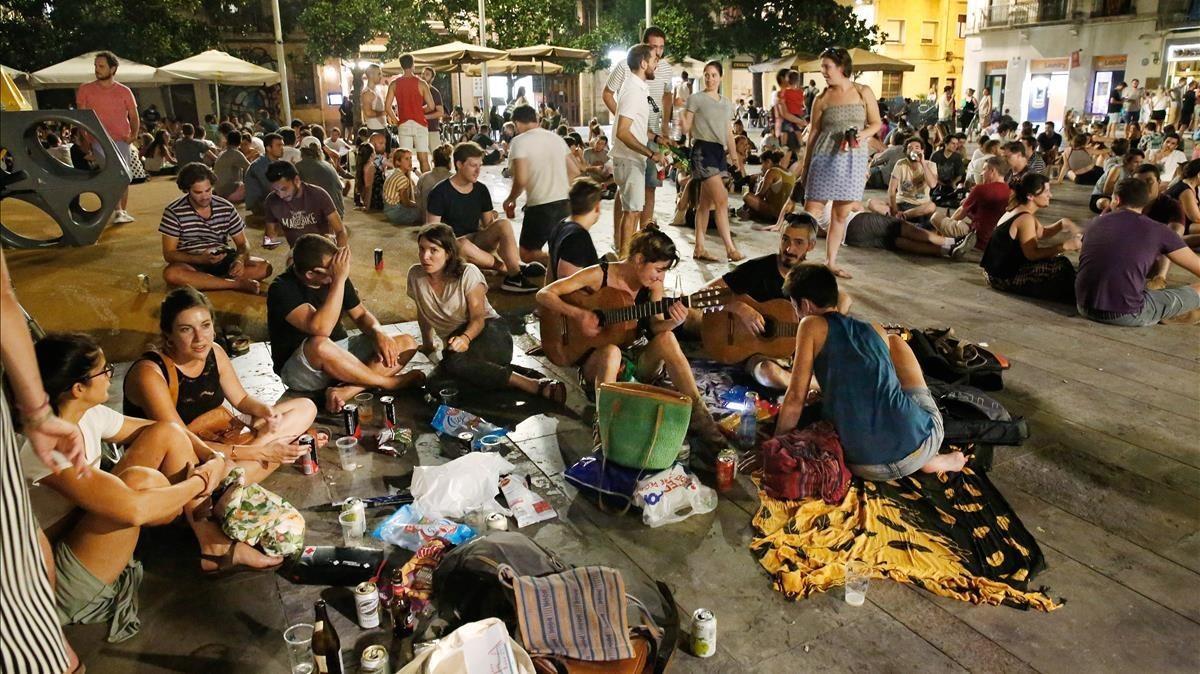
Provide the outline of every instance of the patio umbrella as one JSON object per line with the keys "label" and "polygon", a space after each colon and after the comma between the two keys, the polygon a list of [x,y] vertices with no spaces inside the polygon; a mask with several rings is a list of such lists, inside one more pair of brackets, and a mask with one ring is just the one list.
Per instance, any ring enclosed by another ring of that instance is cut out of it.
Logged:
{"label": "patio umbrella", "polygon": [[281,78],[277,72],[233,56],[225,52],[217,50],[209,50],[194,56],[163,66],[159,70],[184,79],[211,82],[216,85],[216,113],[220,116],[219,97],[219,87],[221,83],[237,85],[263,85],[277,83]]}
{"label": "patio umbrella", "polygon": [[29,73],[5,66],[0,63],[0,71],[9,76],[13,81],[18,81],[24,78],[28,78]]}
{"label": "patio umbrella", "polygon": [[[859,48],[849,49],[854,72],[907,72],[915,70],[915,66],[904,61]],[[820,72],[820,58],[815,58],[807,61],[797,61],[793,67],[800,72]]]}
{"label": "patio umbrella", "polygon": [[[98,52],[89,52],[31,73],[30,80],[35,88],[63,88],[77,86],[94,80],[94,62]],[[116,79],[127,86],[154,86],[173,83],[187,78],[178,78],[167,73],[160,72],[158,68],[118,57],[120,63],[118,69]]]}
{"label": "patio umbrella", "polygon": [[[542,65],[546,63],[545,59],[564,60],[584,60],[590,57],[590,52],[586,50],[546,44],[537,45],[509,50],[508,54],[510,59],[542,59]],[[546,80],[547,69],[542,69],[541,74],[543,97],[545,98],[547,93]]]}
{"label": "patio umbrella", "polygon": [[[448,43],[415,51],[409,52],[416,62],[425,65],[462,65],[478,63],[502,58],[507,55],[504,51],[458,41]],[[384,64],[385,70],[394,64],[397,70],[399,64],[397,59]]]}
{"label": "patio umbrella", "polygon": [[[498,60],[487,61],[486,65],[489,75],[497,75],[502,74],[515,75],[557,74],[563,72],[563,66],[543,61],[514,61],[506,59],[496,59]],[[482,68],[477,64],[466,66],[463,72],[472,76],[479,76]]]}
{"label": "patio umbrella", "polygon": [[16,79],[27,77],[27,73],[10,68],[6,66],[0,65],[0,110],[8,111],[31,110],[31,106],[17,87]]}

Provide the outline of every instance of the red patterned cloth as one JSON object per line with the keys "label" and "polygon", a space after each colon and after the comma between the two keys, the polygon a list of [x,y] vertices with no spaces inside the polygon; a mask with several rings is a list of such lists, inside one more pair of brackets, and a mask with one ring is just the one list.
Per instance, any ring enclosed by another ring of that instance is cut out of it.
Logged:
{"label": "red patterned cloth", "polygon": [[793,501],[819,497],[832,506],[840,503],[847,492],[851,475],[844,462],[842,446],[835,430],[828,421],[820,421],[800,430],[794,430],[785,436],[773,438],[762,444],[763,486],[768,496],[775,499]]}

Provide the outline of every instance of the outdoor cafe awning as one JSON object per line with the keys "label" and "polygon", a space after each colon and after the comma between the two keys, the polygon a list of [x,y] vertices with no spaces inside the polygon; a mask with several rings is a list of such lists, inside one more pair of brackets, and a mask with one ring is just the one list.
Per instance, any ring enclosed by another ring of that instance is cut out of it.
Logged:
{"label": "outdoor cafe awning", "polygon": [[[98,51],[89,52],[31,73],[30,80],[35,88],[52,88],[73,87],[95,80],[94,65]],[[118,55],[119,63],[116,80],[128,86],[155,86],[180,82],[184,79],[162,72],[157,68],[123,58]]]}

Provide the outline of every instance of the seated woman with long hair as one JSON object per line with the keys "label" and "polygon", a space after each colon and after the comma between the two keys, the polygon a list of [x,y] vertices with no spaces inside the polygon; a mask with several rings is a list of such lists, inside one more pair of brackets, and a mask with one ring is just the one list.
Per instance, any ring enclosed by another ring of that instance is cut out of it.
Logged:
{"label": "seated woman with long hair", "polygon": [[422,344],[420,350],[428,355],[435,350],[434,333],[444,345],[440,370],[446,375],[478,389],[497,390],[507,387],[560,402],[565,401],[566,389],[562,382],[550,378],[534,379],[514,371],[512,367],[513,340],[505,322],[487,301],[487,282],[478,267],[462,260],[453,230],[447,225],[439,223],[423,226],[418,235],[419,263],[410,268],[407,281],[408,295],[416,304]]}
{"label": "seated woman with long hair", "polygon": [[[1044,175],[1030,173],[1011,185],[1012,191],[1008,211],[1000,218],[979,264],[985,270],[988,284],[996,290],[1035,298],[1067,303],[1075,306],[1075,267],[1062,253],[1082,248],[1078,225],[1065,218],[1049,226],[1042,226],[1035,213],[1051,204],[1050,179]],[[1061,243],[1048,246],[1040,245],[1042,241],[1065,231],[1071,236]]]}
{"label": "seated woman with long hair", "polygon": [[[113,370],[97,343],[88,335],[51,333],[34,346],[45,390],[56,414],[65,421],[78,425],[84,440],[86,461],[92,469],[85,474],[64,460],[54,473],[30,451],[21,451],[21,460],[35,513],[44,530],[43,549],[61,624],[109,622],[108,641],[120,642],[138,633],[137,594],[142,578],[142,565],[133,558],[141,527],[168,524],[182,513],[194,510],[226,474],[226,463],[180,425],[126,417],[106,407]],[[214,523],[202,521],[196,531],[204,551],[232,547]],[[125,446],[125,453],[111,472],[100,471],[102,441]]]}
{"label": "seated woman with long hair", "polygon": [[[672,331],[686,320],[689,311],[682,302],[673,302],[666,316],[657,316],[640,320],[638,326],[639,340],[630,346],[608,345],[594,349],[577,363],[586,390],[610,382],[635,380],[652,383],[665,371],[676,390],[692,400],[691,426],[705,447],[697,449],[714,450],[724,446],[724,440],[697,387],[692,369]],[[662,300],[665,296],[664,281],[667,272],[678,264],[679,256],[674,243],[668,235],[653,226],[634,234],[631,240],[629,255],[622,261],[611,263],[604,261],[546,286],[536,296],[539,305],[580,322],[584,335],[595,336],[600,332],[599,316],[591,311],[571,305],[561,298],[579,290],[598,291],[603,288],[613,288],[626,294],[630,305]]]}
{"label": "seated woman with long hair", "polygon": [[[292,399],[271,405],[247,394],[225,352],[216,342],[212,307],[207,297],[191,287],[180,287],[167,294],[160,311],[161,349],[145,353],[130,369],[124,384],[124,410],[126,414],[184,425],[245,469],[247,482],[259,482],[284,463],[292,463],[307,451],[294,441],[309,429],[316,416],[316,405],[308,399]],[[239,413],[235,415],[225,406],[226,402]]]}

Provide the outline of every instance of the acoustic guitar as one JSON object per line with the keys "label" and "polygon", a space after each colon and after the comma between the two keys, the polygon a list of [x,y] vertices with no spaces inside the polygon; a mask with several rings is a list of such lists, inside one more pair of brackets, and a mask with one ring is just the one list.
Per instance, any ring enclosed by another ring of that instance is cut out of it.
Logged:
{"label": "acoustic guitar", "polygon": [[715,361],[728,364],[740,362],[754,355],[761,355],[774,358],[788,358],[794,354],[796,337],[799,324],[791,303],[782,299],[759,303],[746,298],[744,302],[763,315],[765,326],[761,335],[753,335],[738,317],[729,311],[712,312],[703,316],[701,327],[702,342],[705,353]]}
{"label": "acoustic guitar", "polygon": [[628,293],[611,287],[596,289],[585,288],[563,296],[562,300],[573,306],[591,311],[599,317],[600,333],[593,337],[585,336],[578,321],[562,314],[540,306],[540,329],[544,353],[552,363],[562,366],[575,364],[588,351],[607,345],[627,346],[637,339],[637,322],[644,318],[667,315],[671,303],[679,301],[690,308],[702,311],[720,308],[727,300],[731,292],[724,288],[705,289],[681,298],[665,298],[661,300],[632,304]]}

